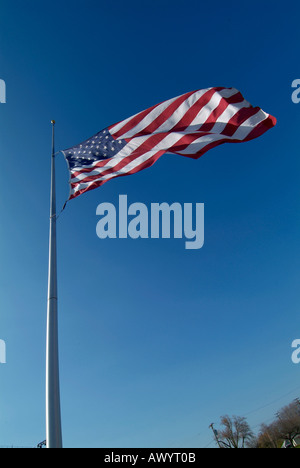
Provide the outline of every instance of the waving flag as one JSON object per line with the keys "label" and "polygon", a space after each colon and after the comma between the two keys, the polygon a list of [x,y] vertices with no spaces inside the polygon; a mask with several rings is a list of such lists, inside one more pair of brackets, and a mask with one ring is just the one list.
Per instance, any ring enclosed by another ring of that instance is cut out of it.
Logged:
{"label": "waving flag", "polygon": [[153,165],[165,152],[173,153],[197,159],[209,150],[223,143],[239,143],[248,141],[260,136],[276,124],[276,119],[262,110],[258,107],[252,107],[250,103],[246,101],[237,89],[218,87],[191,92],[159,104],[148,109],[103,130],[87,140],[63,152],[69,166],[71,191],[69,200],[88,191],[99,187],[109,180],[121,176],[133,174]]}

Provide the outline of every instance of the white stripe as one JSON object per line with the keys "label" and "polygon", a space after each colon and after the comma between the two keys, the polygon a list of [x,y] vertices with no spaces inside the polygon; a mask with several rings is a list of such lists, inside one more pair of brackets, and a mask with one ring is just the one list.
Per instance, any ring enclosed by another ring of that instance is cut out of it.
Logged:
{"label": "white stripe", "polygon": [[256,126],[265,120],[269,117],[269,114],[266,114],[263,110],[259,110],[256,114],[252,116],[248,119],[241,125],[239,127],[235,133],[232,137],[233,139],[244,140]]}
{"label": "white stripe", "polygon": [[[156,152],[162,150],[166,150],[172,146],[186,134],[190,132],[172,132],[170,133],[166,133],[165,137],[149,150],[153,150]],[[134,144],[138,148],[142,144],[148,139],[152,137],[154,135],[148,135],[147,137],[143,136],[144,137],[136,137],[131,140],[130,143]]]}
{"label": "white stripe", "polygon": [[139,115],[139,113],[135,114],[135,115],[128,118],[122,121],[117,124],[116,124],[112,127],[110,129],[111,134],[117,133],[121,128],[125,125],[134,117],[138,115]]}
{"label": "white stripe", "polygon": [[111,174],[106,175],[99,178],[99,180],[105,180],[118,176],[118,175],[127,173],[134,169],[149,159],[156,154],[157,151],[152,150],[152,151],[145,153],[139,157],[132,161],[127,165],[119,170]]}
{"label": "white stripe", "polygon": [[228,136],[222,135],[215,135],[211,134],[209,135],[203,136],[196,140],[192,143],[185,149],[179,152],[178,153],[178,154],[185,155],[190,155],[195,154],[204,149],[204,147],[208,145],[213,142],[221,140],[230,140],[233,138]]}

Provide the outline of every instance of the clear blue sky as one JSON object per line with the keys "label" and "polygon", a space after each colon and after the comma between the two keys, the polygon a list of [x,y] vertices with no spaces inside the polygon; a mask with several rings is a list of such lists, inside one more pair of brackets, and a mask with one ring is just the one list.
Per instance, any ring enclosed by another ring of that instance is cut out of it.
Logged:
{"label": "clear blue sky", "polygon": [[[198,447],[213,446],[209,424],[225,414],[247,415],[252,428],[272,419],[279,408],[300,394],[300,367],[291,362],[291,341],[300,338],[299,299],[299,241],[300,107],[291,102],[291,82],[299,77],[299,2],[220,2],[164,0],[149,2],[131,1],[1,1],[0,27],[0,78],[7,82],[7,104],[0,104],[1,209],[0,244],[0,338],[7,343],[7,364],[0,366],[0,445],[33,446],[45,438],[44,391],[48,250],[51,119],[57,119],[56,149],[66,149],[114,123],[159,102],[195,89],[217,86],[237,87],[251,103],[278,118],[277,127],[253,142],[217,147],[198,161],[167,154],[151,168],[133,176],[116,179],[70,203],[58,222],[59,290],[59,326],[63,433],[65,447]],[[96,208],[100,202],[117,203],[119,194],[127,194],[129,202],[205,203],[205,246],[200,250],[186,251],[181,240],[100,240],[96,235]],[[68,194],[68,173],[63,157],[59,155],[57,167],[58,206],[62,206]]]}

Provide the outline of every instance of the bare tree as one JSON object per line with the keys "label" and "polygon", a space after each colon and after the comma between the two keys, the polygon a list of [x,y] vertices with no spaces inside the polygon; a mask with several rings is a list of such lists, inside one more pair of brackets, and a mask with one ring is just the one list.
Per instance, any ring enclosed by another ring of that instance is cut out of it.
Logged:
{"label": "bare tree", "polygon": [[243,448],[251,446],[255,437],[247,421],[244,417],[233,416],[232,418],[227,415],[221,418],[221,424],[222,428],[219,432],[219,441],[221,446],[225,448]]}
{"label": "bare tree", "polygon": [[258,439],[258,448],[280,448],[286,439],[290,442],[290,446],[293,447],[295,437],[300,435],[300,405],[297,400],[282,408],[277,414],[277,420],[269,425],[262,425]]}
{"label": "bare tree", "polygon": [[280,436],[284,439],[289,440],[292,445],[295,437],[300,435],[300,410],[299,403],[296,401],[281,409],[277,415],[278,419],[277,425]]}
{"label": "bare tree", "polygon": [[260,430],[257,441],[257,447],[260,448],[270,448],[268,449],[278,448],[280,437],[280,435],[278,429],[277,422],[275,422],[269,425],[263,424],[262,423]]}

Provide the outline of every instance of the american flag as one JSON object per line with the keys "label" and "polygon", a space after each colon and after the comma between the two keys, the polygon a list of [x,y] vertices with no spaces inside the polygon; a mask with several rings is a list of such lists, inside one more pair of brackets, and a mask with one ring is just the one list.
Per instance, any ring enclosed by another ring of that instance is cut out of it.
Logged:
{"label": "american flag", "polygon": [[82,143],[63,151],[69,167],[70,175],[70,200],[88,191],[99,187],[111,179],[136,173],[152,165],[166,152],[198,159],[207,151],[223,143],[238,143],[248,141],[260,136],[269,129],[276,125],[276,119],[258,107],[254,107],[244,99],[241,93],[233,88],[215,87],[187,93],[178,97],[165,101],[101,131]]}

